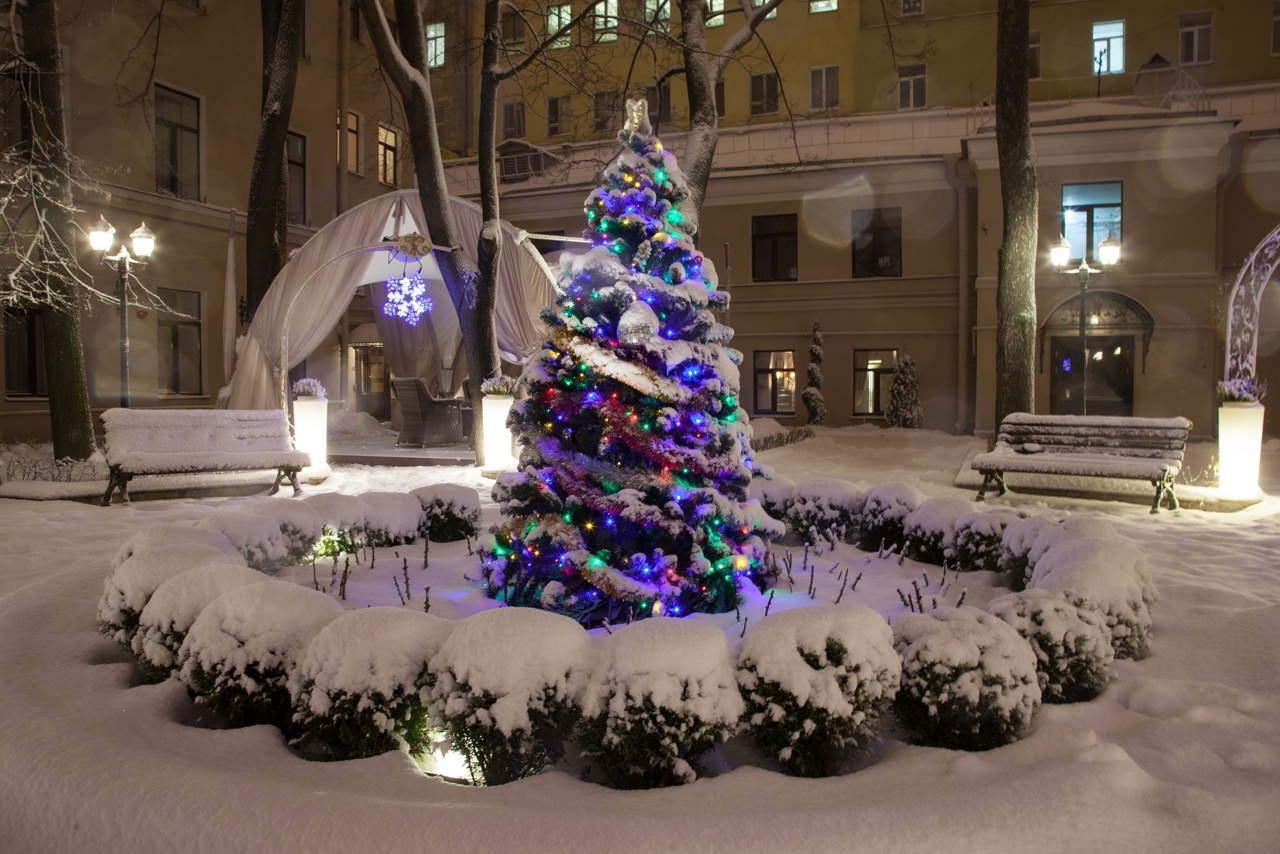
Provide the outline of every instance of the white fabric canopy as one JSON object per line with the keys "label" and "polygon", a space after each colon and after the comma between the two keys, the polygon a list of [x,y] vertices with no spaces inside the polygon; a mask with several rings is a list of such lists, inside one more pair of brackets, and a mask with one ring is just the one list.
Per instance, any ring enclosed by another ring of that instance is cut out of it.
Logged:
{"label": "white fabric canopy", "polygon": [[[307,242],[276,277],[254,316],[234,373],[228,407],[234,409],[269,409],[282,407],[279,372],[282,352],[287,353],[288,368],[299,363],[327,338],[345,311],[358,287],[403,274],[405,262],[395,261],[389,251],[352,252],[413,231],[426,234],[420,200],[415,190],[401,190],[372,199],[337,217]],[[540,345],[547,331],[538,316],[542,308],[554,301],[554,279],[538,251],[523,238],[524,233],[503,222],[506,247],[501,257],[497,286],[496,329],[501,358],[523,364]],[[434,308],[413,328],[395,330],[400,354],[431,380],[441,389],[457,388],[462,378],[453,376],[454,364],[460,350],[461,335],[458,319],[434,259],[428,256],[420,264]],[[472,256],[482,222],[479,206],[455,197],[450,200],[462,243]],[[378,317],[380,332],[390,330],[385,321],[400,324],[402,320]],[[287,343],[281,340],[287,323]]]}

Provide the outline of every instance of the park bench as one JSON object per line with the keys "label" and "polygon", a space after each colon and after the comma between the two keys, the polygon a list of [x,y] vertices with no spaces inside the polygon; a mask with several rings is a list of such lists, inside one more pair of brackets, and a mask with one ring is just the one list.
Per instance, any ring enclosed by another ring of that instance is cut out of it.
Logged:
{"label": "park bench", "polygon": [[118,487],[122,503],[129,504],[128,482],[139,475],[184,474],[276,469],[277,473],[271,494],[278,492],[281,480],[288,476],[296,496],[302,492],[297,478],[300,470],[311,463],[309,453],[293,449],[287,414],[280,410],[138,410],[115,408],[102,413],[105,438],[105,455],[109,470],[108,485],[102,501],[103,506],[110,506],[113,493]]}
{"label": "park bench", "polygon": [[977,498],[981,502],[989,486],[996,483],[1002,496],[1007,490],[1004,475],[1009,472],[1139,480],[1148,480],[1156,490],[1151,512],[1156,513],[1167,496],[1170,509],[1178,509],[1178,504],[1173,481],[1182,466],[1187,437],[1193,423],[1184,418],[1144,418],[1109,416],[1038,415],[1028,413],[1011,413],[1001,422],[994,450],[973,457],[972,467],[984,476]]}

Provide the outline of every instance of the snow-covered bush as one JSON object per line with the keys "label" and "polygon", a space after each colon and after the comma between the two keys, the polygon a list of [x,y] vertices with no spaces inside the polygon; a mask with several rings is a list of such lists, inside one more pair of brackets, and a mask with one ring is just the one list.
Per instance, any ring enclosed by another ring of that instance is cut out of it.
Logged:
{"label": "snow-covered bush", "polygon": [[[1096,552],[1089,557],[1081,558],[1079,549],[1070,549],[1071,543],[1064,543],[1046,553],[1040,560],[1029,585],[1031,589],[1058,591],[1067,595],[1073,604],[1084,600],[1097,606],[1105,616],[1116,658],[1142,659],[1149,650],[1152,622],[1140,580],[1134,572]],[[1103,541],[1084,541],[1093,544],[1104,542],[1118,552],[1123,543]]]}
{"label": "snow-covered bush", "polygon": [[821,366],[824,358],[823,338],[818,321],[814,321],[811,341],[808,352],[809,358],[806,370],[808,381],[800,396],[807,410],[809,424],[817,426],[823,424],[828,413],[824,396],[821,390],[824,382]]}
{"label": "snow-covered bush", "polygon": [[323,627],[345,612],[341,605],[327,595],[289,582],[272,580],[231,589],[208,604],[192,624],[179,651],[180,677],[196,699],[224,717],[230,726],[273,724],[288,733],[291,719],[291,703],[287,685],[289,670],[307,642]]}
{"label": "snow-covered bush", "polygon": [[305,497],[301,500],[315,511],[322,522],[322,536],[315,549],[316,555],[334,557],[347,553],[354,553],[366,537],[368,506],[360,497],[334,493],[321,493]]}
{"label": "snow-covered bush", "polygon": [[1107,684],[1114,655],[1110,633],[1104,616],[1097,606],[1084,600],[1072,603],[1064,593],[1040,589],[1032,589],[999,597],[988,604],[987,612],[1009,623],[1030,645],[1036,656],[1038,679],[1043,701],[1047,703],[1071,703],[1087,701],[1097,696]]}
{"label": "snow-covered bush", "polygon": [[1137,548],[1122,541],[1098,538],[1082,537],[1078,538],[1057,538],[1057,542],[1041,554],[1029,569],[1028,586],[1036,586],[1035,579],[1042,576],[1056,566],[1067,563],[1089,562],[1107,566],[1131,576],[1138,584],[1143,602],[1150,610],[1160,599],[1149,569],[1145,554]]}
{"label": "snow-covered bush", "polygon": [[110,563],[113,570],[135,553],[161,547],[188,545],[204,545],[218,548],[230,559],[236,562],[241,560],[240,555],[233,543],[218,531],[189,525],[167,525],[145,528],[139,531],[123,543]]}
{"label": "snow-covered bush", "polygon": [[806,545],[816,546],[819,553],[844,541],[854,530],[854,510],[863,493],[849,481],[833,479],[803,481],[793,487],[791,498],[786,502],[785,519],[788,530],[799,538]]}
{"label": "snow-covered bush", "polygon": [[903,354],[898,358],[893,374],[889,395],[889,400],[885,410],[885,423],[890,427],[919,428],[923,426],[923,413],[919,398],[919,383],[916,373],[914,360],[909,355]]}
{"label": "snow-covered bush", "polygon": [[106,578],[97,611],[100,632],[130,649],[144,608],[155,591],[166,581],[191,567],[236,561],[214,546],[195,544],[159,547],[137,552],[123,562]]}
{"label": "snow-covered bush", "polygon": [[268,580],[265,574],[241,564],[215,563],[188,569],[168,579],[157,588],[141,612],[138,629],[133,638],[131,646],[140,669],[149,680],[162,681],[178,667],[178,653],[190,627],[208,604],[230,590]]}
{"label": "snow-covered bush", "polygon": [[[249,508],[219,512],[200,521],[198,527],[221,532],[232,542],[249,566],[267,573],[273,573],[286,566],[301,562],[307,555],[323,531],[318,517],[313,510],[307,509],[315,519],[314,536],[305,548],[300,548],[306,539],[284,531],[278,518],[262,511],[262,503]],[[297,506],[306,506],[297,501]]]}
{"label": "snow-covered bush", "polygon": [[1036,539],[1043,530],[1059,525],[1059,520],[1045,515],[1035,515],[1010,524],[1005,530],[1002,536],[998,561],[998,570],[1006,576],[1006,583],[1011,589],[1016,591],[1024,589],[1028,575],[1028,557]]}
{"label": "snow-covered bush", "polygon": [[905,552],[913,559],[937,565],[955,560],[955,532],[957,519],[974,509],[973,503],[965,499],[953,497],[934,497],[924,501],[903,519],[903,531],[905,542]]}
{"label": "snow-covered bush", "polygon": [[769,616],[747,634],[739,659],[738,681],[745,701],[747,725],[757,746],[794,774],[811,777],[833,775],[852,752],[872,739],[878,718],[894,699],[901,677],[901,662],[894,648],[892,631],[879,613],[861,605],[829,606],[798,609]]}
{"label": "snow-covered bush", "polygon": [[988,511],[973,511],[963,514],[956,519],[954,545],[956,569],[963,571],[989,571],[995,573],[1000,571],[999,564],[1004,533],[1007,528],[1022,519],[1020,512],[1009,508],[999,508]]}
{"label": "snow-covered bush", "polygon": [[403,544],[416,539],[421,533],[426,517],[421,503],[415,495],[404,493],[382,492],[367,492],[359,496],[369,508],[367,515],[368,543],[374,546],[387,546]]}
{"label": "snow-covered bush", "polygon": [[787,506],[796,485],[795,481],[785,475],[771,474],[767,476],[756,475],[749,484],[748,497],[758,500],[767,514],[778,520],[785,520]]}
{"label": "snow-covered bush", "polygon": [[463,539],[470,539],[477,536],[481,519],[480,497],[478,491],[470,487],[452,484],[437,484],[414,489],[411,494],[418,498],[425,515],[425,529],[432,542],[450,542]]}
{"label": "snow-covered bush", "polygon": [[1119,539],[1112,525],[1106,520],[1089,516],[1070,516],[1056,526],[1042,530],[1035,538],[1027,554],[1027,568],[1023,579],[1029,583],[1037,562],[1043,554],[1060,543],[1087,538],[1091,539],[1115,541]]}
{"label": "snow-covered bush", "polygon": [[576,698],[581,679],[590,664],[592,647],[589,634],[573,619],[546,611],[512,607],[482,612],[459,622],[430,663],[432,721],[464,755],[473,781],[495,786],[539,773],[563,756],[563,743],[577,719]]}
{"label": "snow-covered bush", "polygon": [[635,622],[615,631],[602,642],[582,698],[583,720],[577,742],[610,786],[623,789],[655,788],[692,782],[696,778],[698,757],[736,732],[745,707],[736,682],[732,652],[724,633],[713,625],[682,619],[651,619]]}
{"label": "snow-covered bush", "polygon": [[894,702],[895,714],[916,743],[963,750],[986,750],[1011,742],[1027,727],[1041,699],[1034,651],[1012,626],[973,607],[940,607],[927,614],[904,613],[894,624],[894,643],[903,660],[902,682]]}
{"label": "snow-covered bush", "polygon": [[858,546],[865,551],[875,551],[883,547],[904,546],[903,523],[908,514],[917,508],[926,498],[917,488],[903,483],[890,482],[876,485],[866,491],[855,508],[855,524],[858,534]]}
{"label": "snow-covered bush", "polygon": [[455,624],[423,613],[388,607],[373,607],[347,612],[329,623],[309,642],[287,684],[293,701],[293,720],[300,733],[297,745],[308,754],[328,759],[353,759],[385,753],[402,745],[414,755],[427,748],[427,663],[436,655]]}

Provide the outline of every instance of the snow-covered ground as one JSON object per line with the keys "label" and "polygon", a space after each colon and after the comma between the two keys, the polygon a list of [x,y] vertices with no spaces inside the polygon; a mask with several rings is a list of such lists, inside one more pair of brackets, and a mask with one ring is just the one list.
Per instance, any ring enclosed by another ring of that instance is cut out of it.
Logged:
{"label": "snow-covered ground", "polygon": [[[1123,538],[1145,551],[1161,594],[1150,658],[1116,663],[1111,687],[1092,703],[1042,707],[1027,738],[986,754],[908,746],[893,730],[849,774],[819,781],[782,776],[741,737],[710,757],[711,775],[682,788],[636,792],[613,791],[561,770],[492,790],[428,778],[400,752],[352,762],[310,763],[291,753],[274,727],[210,730],[177,681],[143,686],[122,651],[96,633],[95,609],[116,549],[140,527],[198,521],[218,509],[262,500],[240,498],[139,503],[129,508],[0,499],[0,828],[0,852],[593,850],[930,851],[1274,851],[1280,848],[1280,604],[1280,497],[1231,515],[1186,510],[1152,517],[1143,506],[1013,495],[991,502],[1042,511],[1105,514]],[[951,484],[973,440],[939,433],[868,428],[819,429],[817,438],[761,456],[792,479],[841,477],[867,485],[901,479],[931,496],[974,497]],[[972,573],[939,591],[938,569],[840,547],[816,561],[813,600],[795,548],[794,591],[782,580],[773,611],[835,600],[845,567],[863,580],[845,597],[895,617],[903,610],[895,590],[928,573],[940,605],[967,589],[966,604],[982,605],[1001,592],[990,573]],[[422,610],[422,588],[431,585],[431,614],[455,620],[492,606],[473,581],[479,565],[463,543],[432,545],[427,569],[419,545],[379,549],[376,564],[352,569],[346,607],[399,603],[392,580],[409,564],[411,608]],[[474,485],[486,496],[486,524],[498,518],[475,468],[347,468],[311,491],[399,491],[443,481]],[[1264,487],[1280,496],[1280,452],[1264,453]],[[730,613],[708,619],[737,641],[741,626]],[[765,602],[751,594],[741,616],[758,622]],[[283,575],[311,587],[310,566]],[[326,587],[332,572],[322,563],[313,582]]]}

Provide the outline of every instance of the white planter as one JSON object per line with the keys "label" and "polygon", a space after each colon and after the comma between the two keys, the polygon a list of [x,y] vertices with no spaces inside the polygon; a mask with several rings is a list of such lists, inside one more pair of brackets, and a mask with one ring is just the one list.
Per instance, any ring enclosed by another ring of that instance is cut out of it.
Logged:
{"label": "white planter", "polygon": [[303,480],[313,483],[322,481],[331,474],[331,469],[327,461],[327,424],[328,402],[325,397],[299,396],[294,402],[293,408],[294,412],[295,445],[297,449],[308,452],[311,456],[312,464],[301,471],[300,476]]}
{"label": "white planter", "polygon": [[481,473],[485,476],[495,476],[499,472],[516,470],[517,461],[513,453],[513,439],[510,431],[506,426],[506,421],[514,400],[511,396],[483,395],[482,400],[483,428],[482,445],[485,457],[485,462]]}
{"label": "white planter", "polygon": [[1219,490],[1224,497],[1243,498],[1256,496],[1260,491],[1258,483],[1265,408],[1262,404],[1254,402],[1225,402],[1218,409],[1219,453]]}

